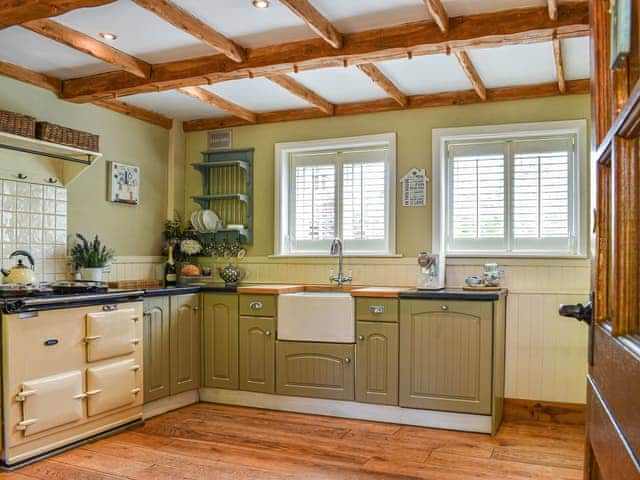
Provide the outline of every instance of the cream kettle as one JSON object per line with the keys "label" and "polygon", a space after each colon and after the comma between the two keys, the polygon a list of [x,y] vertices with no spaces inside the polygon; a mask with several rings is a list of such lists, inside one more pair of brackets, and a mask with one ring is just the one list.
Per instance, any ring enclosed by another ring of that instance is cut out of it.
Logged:
{"label": "cream kettle", "polygon": [[34,260],[30,253],[24,250],[17,250],[10,254],[9,258],[16,256],[25,256],[29,261],[30,267],[23,264],[22,259],[18,259],[18,263],[9,270],[3,269],[0,270],[4,277],[4,283],[19,284],[32,284],[36,282],[36,277],[34,269]]}

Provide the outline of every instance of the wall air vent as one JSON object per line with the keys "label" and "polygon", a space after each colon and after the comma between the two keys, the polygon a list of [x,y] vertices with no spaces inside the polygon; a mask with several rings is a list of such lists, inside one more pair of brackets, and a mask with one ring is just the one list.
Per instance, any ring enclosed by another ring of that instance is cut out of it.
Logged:
{"label": "wall air vent", "polygon": [[220,130],[209,131],[207,136],[208,140],[208,150],[226,148],[231,148],[232,144],[232,129],[224,129]]}

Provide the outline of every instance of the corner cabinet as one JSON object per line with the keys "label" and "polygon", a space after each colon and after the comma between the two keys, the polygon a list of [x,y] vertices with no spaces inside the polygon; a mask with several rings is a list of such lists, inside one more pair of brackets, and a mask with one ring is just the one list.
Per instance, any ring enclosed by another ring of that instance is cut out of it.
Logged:
{"label": "corner cabinet", "polygon": [[[400,305],[400,343],[403,347],[400,352],[400,405],[406,407],[488,415],[492,414],[492,407],[496,407],[493,397],[502,394],[494,388],[494,376],[499,376],[498,367],[494,375],[494,333],[504,334],[503,325],[493,325],[499,309],[504,309],[504,302],[443,300],[401,300]],[[504,350],[502,350],[502,372],[504,369]]]}
{"label": "corner cabinet", "polygon": [[207,387],[234,389],[239,389],[239,376],[238,355],[239,337],[238,296],[234,294],[221,294],[203,293],[203,336],[204,358],[203,384]]}
{"label": "corner cabinet", "polygon": [[201,383],[201,326],[200,295],[196,293],[171,297],[171,336],[170,358],[171,386],[170,391],[172,395],[199,388]]}

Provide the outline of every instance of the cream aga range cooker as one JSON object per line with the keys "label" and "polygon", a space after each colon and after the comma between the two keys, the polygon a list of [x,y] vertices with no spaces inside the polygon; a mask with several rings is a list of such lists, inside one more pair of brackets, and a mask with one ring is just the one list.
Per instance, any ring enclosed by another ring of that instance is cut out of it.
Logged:
{"label": "cream aga range cooker", "polygon": [[60,283],[33,287],[0,287],[0,305],[2,311],[2,460],[5,466],[15,466],[110,430],[141,420],[143,399],[142,344],[142,291],[111,291],[101,284]]}

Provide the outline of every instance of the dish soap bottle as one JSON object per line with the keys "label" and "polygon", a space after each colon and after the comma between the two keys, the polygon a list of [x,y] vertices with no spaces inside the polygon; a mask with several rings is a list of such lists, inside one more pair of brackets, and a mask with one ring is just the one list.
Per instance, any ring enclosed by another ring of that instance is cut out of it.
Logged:
{"label": "dish soap bottle", "polygon": [[165,266],[164,281],[165,287],[171,287],[176,285],[177,281],[177,272],[175,262],[173,256],[173,246],[168,246],[168,257]]}

